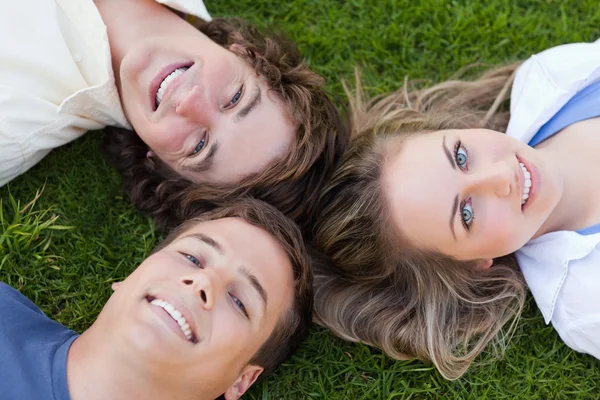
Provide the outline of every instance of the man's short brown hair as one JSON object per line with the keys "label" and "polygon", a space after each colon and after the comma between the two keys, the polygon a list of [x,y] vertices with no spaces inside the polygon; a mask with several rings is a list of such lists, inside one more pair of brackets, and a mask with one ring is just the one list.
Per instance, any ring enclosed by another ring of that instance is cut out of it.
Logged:
{"label": "man's short brown hair", "polygon": [[248,223],[265,231],[273,237],[285,251],[291,264],[294,278],[294,297],[291,306],[286,314],[281,317],[273,331],[269,337],[248,363],[265,368],[260,378],[268,375],[280,364],[290,356],[307,334],[311,320],[313,299],[312,292],[312,281],[311,260],[297,225],[275,208],[261,201],[249,198],[242,198],[232,203],[224,203],[219,205],[211,211],[189,216],[187,220],[171,232],[168,237],[155,248],[152,253],[159,251],[168,245],[183,233],[200,222],[233,217],[244,219]]}
{"label": "man's short brown hair", "polygon": [[135,132],[113,127],[107,129],[105,148],[109,162],[121,173],[125,190],[130,199],[139,210],[153,217],[159,230],[168,231],[182,222],[188,208],[207,211],[213,208],[215,203],[227,199],[232,200],[241,195],[250,195],[273,205],[300,224],[302,229],[309,228],[320,188],[331,174],[336,163],[346,149],[349,139],[349,124],[336,107],[324,89],[324,78],[310,70],[301,57],[295,45],[279,34],[266,35],[239,19],[216,19],[210,22],[198,21],[193,24],[216,43],[226,48],[236,43],[236,50],[241,49],[242,53],[236,53],[250,64],[258,74],[266,79],[270,91],[282,100],[290,117],[298,126],[290,154],[271,164],[263,171],[246,177],[234,184],[204,183],[194,183],[176,173],[158,159],[147,157],[148,147]]}

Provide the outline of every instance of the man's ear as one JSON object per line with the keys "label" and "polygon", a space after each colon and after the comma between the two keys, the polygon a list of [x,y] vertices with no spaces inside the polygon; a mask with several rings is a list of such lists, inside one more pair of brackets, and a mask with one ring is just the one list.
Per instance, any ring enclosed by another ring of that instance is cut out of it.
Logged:
{"label": "man's ear", "polygon": [[244,56],[246,53],[246,47],[236,43],[230,45],[229,50],[239,56]]}
{"label": "man's ear", "polygon": [[122,282],[114,282],[111,286],[112,290],[115,291],[122,285]]}
{"label": "man's ear", "polygon": [[257,379],[263,371],[265,369],[263,367],[251,365],[247,365],[242,371],[240,375],[234,383],[227,390],[224,394],[225,400],[238,400],[251,386]]}
{"label": "man's ear", "polygon": [[493,259],[478,259],[480,260],[476,260],[475,263],[476,268],[481,269],[489,269],[493,264]]}

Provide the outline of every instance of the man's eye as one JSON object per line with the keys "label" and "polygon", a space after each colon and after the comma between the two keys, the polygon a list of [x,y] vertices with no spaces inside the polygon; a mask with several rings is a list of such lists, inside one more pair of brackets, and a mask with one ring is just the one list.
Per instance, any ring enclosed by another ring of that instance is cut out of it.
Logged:
{"label": "man's eye", "polygon": [[247,319],[249,317],[248,313],[242,301],[240,300],[232,294],[231,293],[229,294],[233,301],[237,308],[238,307],[240,309]]}
{"label": "man's eye", "polygon": [[466,170],[467,168],[467,163],[468,157],[466,149],[459,140],[455,147],[455,160],[460,169]]}
{"label": "man's eye", "polygon": [[198,153],[202,151],[205,146],[206,140],[204,137],[195,147],[192,153],[192,155],[198,154]]}
{"label": "man's eye", "polygon": [[201,268],[203,268],[203,266],[201,262],[195,257],[189,254],[183,254],[188,260],[197,266]]}
{"label": "man's eye", "polygon": [[238,103],[241,98],[243,90],[243,84],[238,91],[233,97],[227,106],[227,108],[234,106]]}

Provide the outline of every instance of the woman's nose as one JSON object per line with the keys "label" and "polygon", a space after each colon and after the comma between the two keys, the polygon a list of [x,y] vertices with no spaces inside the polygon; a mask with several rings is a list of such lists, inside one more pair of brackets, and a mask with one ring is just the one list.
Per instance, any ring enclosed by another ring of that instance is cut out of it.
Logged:
{"label": "woman's nose", "polygon": [[487,165],[469,175],[469,191],[493,195],[499,197],[505,197],[515,190],[517,190],[516,185],[516,169],[507,162],[503,161]]}

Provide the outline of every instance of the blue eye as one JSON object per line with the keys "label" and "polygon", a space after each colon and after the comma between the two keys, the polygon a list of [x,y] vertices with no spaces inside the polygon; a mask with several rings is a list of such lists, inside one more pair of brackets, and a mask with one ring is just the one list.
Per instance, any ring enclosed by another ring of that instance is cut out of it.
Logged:
{"label": "blue eye", "polygon": [[185,257],[191,262],[197,266],[201,268],[203,268],[203,266],[201,262],[195,257],[191,255],[188,254],[184,254]]}
{"label": "blue eye", "polygon": [[241,300],[240,300],[236,297],[230,293],[231,294],[229,294],[232,299],[234,303],[240,310],[244,314],[246,318],[250,318],[249,317],[248,313],[244,305]]}
{"label": "blue eye", "polygon": [[467,231],[469,231],[474,219],[474,214],[471,203],[470,199],[462,204],[461,205],[461,218],[463,225]]}
{"label": "blue eye", "polygon": [[228,105],[228,106],[232,106],[238,103],[241,98],[242,93],[243,89],[243,85],[233,97]]}
{"label": "blue eye", "polygon": [[199,142],[198,143],[194,149],[192,153],[193,155],[197,154],[201,151],[202,151],[206,143],[206,139],[204,138]]}
{"label": "blue eye", "polygon": [[467,152],[460,141],[458,141],[455,147],[455,160],[460,169],[466,170],[467,168]]}

